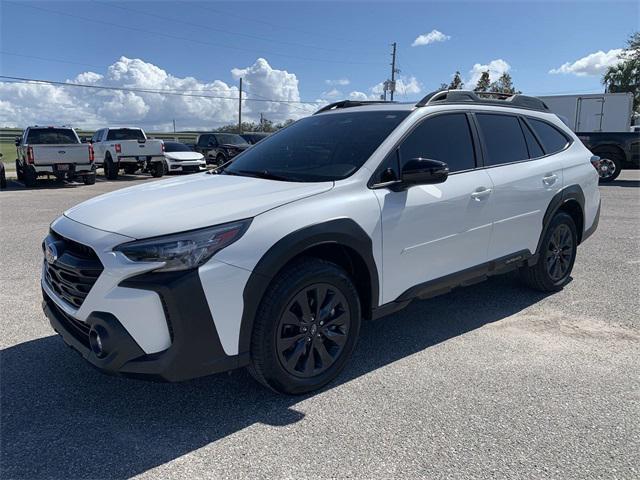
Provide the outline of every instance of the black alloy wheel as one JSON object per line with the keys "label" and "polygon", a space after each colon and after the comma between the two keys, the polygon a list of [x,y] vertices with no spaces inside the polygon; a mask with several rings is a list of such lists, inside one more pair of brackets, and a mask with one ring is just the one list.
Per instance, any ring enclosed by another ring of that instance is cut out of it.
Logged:
{"label": "black alloy wheel", "polygon": [[545,265],[549,276],[553,282],[559,282],[568,274],[571,267],[575,250],[572,232],[567,224],[559,224],[550,236],[545,255]]}
{"label": "black alloy wheel", "polygon": [[345,296],[334,286],[324,283],[318,283],[306,287],[294,296],[285,309],[276,330],[276,344],[278,356],[283,368],[291,375],[306,378],[320,375],[333,365],[342,352],[347,341],[351,322],[351,312]]}

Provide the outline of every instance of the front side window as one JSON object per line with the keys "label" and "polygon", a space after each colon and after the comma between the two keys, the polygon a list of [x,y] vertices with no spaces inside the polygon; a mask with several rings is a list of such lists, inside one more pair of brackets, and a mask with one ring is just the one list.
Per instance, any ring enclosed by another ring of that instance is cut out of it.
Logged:
{"label": "front side window", "polygon": [[488,158],[485,158],[485,166],[491,166],[505,164],[525,160],[529,158],[527,146],[521,126],[518,117],[514,116],[494,114],[478,114],[476,115],[483,139],[486,152]]}
{"label": "front side window", "polygon": [[450,172],[454,172],[476,168],[473,141],[466,114],[461,113],[439,115],[428,118],[415,128],[400,146],[400,156],[402,165],[415,158],[426,158],[447,163]]}
{"label": "front side window", "polygon": [[28,135],[26,144],[75,144],[80,143],[78,138],[74,131],[70,129],[47,128],[45,129],[30,129]]}
{"label": "front side window", "polygon": [[264,139],[239,155],[225,170],[226,174],[253,176],[289,181],[310,182],[333,181],[348,177],[360,168],[385,139],[408,115],[410,111],[378,111],[344,112],[306,117],[286,128]]}
{"label": "front side window", "polygon": [[531,118],[527,119],[540,139],[547,154],[555,153],[565,148],[568,143],[567,137],[556,129],[556,128],[545,122]]}
{"label": "front side window", "polygon": [[142,130],[136,129],[110,129],[107,136],[107,141],[114,141],[137,140],[146,140]]}

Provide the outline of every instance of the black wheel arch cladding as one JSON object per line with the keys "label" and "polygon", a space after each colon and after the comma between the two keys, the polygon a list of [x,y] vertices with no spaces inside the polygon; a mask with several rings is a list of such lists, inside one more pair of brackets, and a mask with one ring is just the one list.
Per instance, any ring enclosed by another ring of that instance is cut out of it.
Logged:
{"label": "black wheel arch cladding", "polygon": [[370,309],[377,307],[379,296],[379,279],[373,252],[372,238],[354,221],[346,218],[341,218],[308,226],[288,234],[277,242],[265,253],[257,264],[249,278],[243,292],[244,305],[239,338],[239,353],[249,352],[254,320],[260,303],[273,278],[291,261],[316,247],[324,245],[332,245],[338,247],[344,247],[357,254],[367,268],[369,279],[369,287]]}
{"label": "black wheel arch cladding", "polygon": [[[578,237],[578,245],[581,241],[583,236],[585,221],[584,217],[585,205],[585,197],[582,188],[578,185],[570,185],[554,195],[548,206],[543,218],[543,226],[537,247],[536,253],[540,253],[542,242],[551,221],[555,214],[559,211],[565,211],[574,218]],[[579,221],[576,221],[576,216]]]}

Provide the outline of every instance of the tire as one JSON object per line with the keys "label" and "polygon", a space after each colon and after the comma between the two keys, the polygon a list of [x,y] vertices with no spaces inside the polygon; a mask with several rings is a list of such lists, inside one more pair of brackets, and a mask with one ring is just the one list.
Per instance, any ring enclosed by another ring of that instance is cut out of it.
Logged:
{"label": "tire", "polygon": [[86,185],[94,185],[96,181],[96,174],[94,173],[91,174],[83,176],[83,183]]}
{"label": "tire", "polygon": [[162,177],[165,173],[165,165],[163,161],[160,161],[152,163],[150,170],[153,177],[156,178]]}
{"label": "tire", "polygon": [[118,170],[117,166],[113,161],[110,155],[108,153],[105,157],[103,168],[104,168],[104,173],[105,177],[109,180],[116,180],[118,177]]}
{"label": "tire", "polygon": [[223,165],[227,161],[225,156],[222,154],[218,154],[218,155],[215,160],[215,164],[216,166],[220,166]]}
{"label": "tire", "polygon": [[37,177],[36,171],[33,167],[29,166],[25,166],[24,171],[23,169],[22,176],[23,182],[26,187],[33,187],[36,185]]}
{"label": "tire", "polygon": [[540,249],[538,262],[534,265],[522,267],[519,272],[522,279],[527,285],[536,290],[544,292],[555,292],[561,290],[570,280],[570,275],[575,261],[577,250],[577,232],[575,224],[571,216],[563,212],[559,212],[552,219],[544,234]]}
{"label": "tire", "polygon": [[22,182],[23,180],[23,174],[22,169],[18,160],[16,158],[16,171],[17,179]]}
{"label": "tire", "polygon": [[0,163],[0,189],[4,189],[7,187],[6,174],[4,164]]}
{"label": "tire", "polygon": [[[356,344],[361,322],[361,309],[358,294],[348,274],[337,265],[320,259],[306,258],[289,265],[276,276],[262,299],[256,315],[251,341],[251,361],[249,372],[259,382],[278,393],[291,394],[301,394],[318,389],[330,382],[342,371]],[[333,304],[333,308],[329,311],[328,306]]]}
{"label": "tire", "polygon": [[126,174],[131,175],[135,174],[138,170],[138,166],[136,165],[126,165],[124,168],[125,175]]}
{"label": "tire", "polygon": [[620,175],[624,159],[620,152],[615,149],[603,149],[595,151],[595,154],[601,157],[600,163],[601,167],[598,171],[600,178],[599,183],[608,183],[613,181]]}

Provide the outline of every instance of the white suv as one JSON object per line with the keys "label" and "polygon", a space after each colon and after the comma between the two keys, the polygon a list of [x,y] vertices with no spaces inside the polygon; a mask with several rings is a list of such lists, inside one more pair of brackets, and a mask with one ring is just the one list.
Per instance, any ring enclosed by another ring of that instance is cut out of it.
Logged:
{"label": "white suv", "polygon": [[289,126],[242,153],[219,174],[204,173],[141,185],[97,197],[69,210],[54,222],[43,244],[45,255],[42,273],[43,307],[55,330],[88,361],[106,372],[176,381],[247,366],[258,381],[279,392],[300,393],[319,388],[337,376],[354,349],[362,319],[377,318],[401,309],[414,299],[429,297],[516,268],[531,287],[546,291],[560,290],[569,280],[578,245],[597,229],[600,201],[595,159],[576,137],[539,99],[517,95],[504,100],[482,99],[471,92],[445,91],[431,94],[416,105],[339,101]]}

